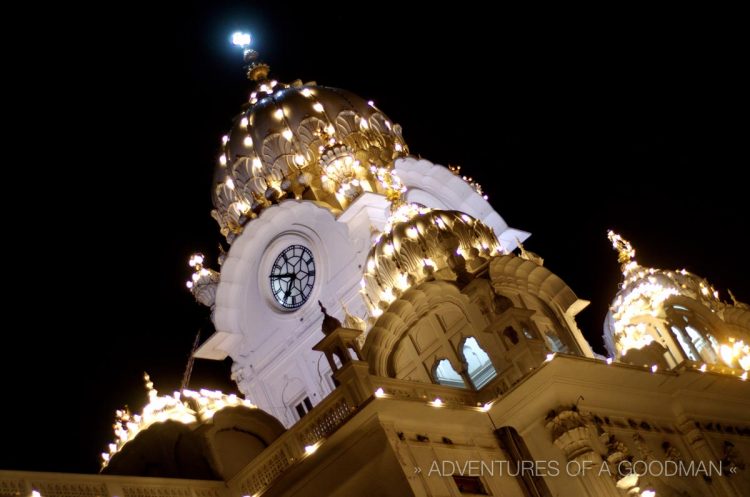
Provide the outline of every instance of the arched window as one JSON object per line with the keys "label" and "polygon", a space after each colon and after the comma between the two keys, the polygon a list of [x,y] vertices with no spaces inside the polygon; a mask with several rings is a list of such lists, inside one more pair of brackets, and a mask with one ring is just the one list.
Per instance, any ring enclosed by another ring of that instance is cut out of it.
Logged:
{"label": "arched window", "polygon": [[479,345],[477,341],[474,337],[468,337],[464,342],[462,352],[463,358],[467,365],[468,373],[472,383],[477,390],[480,389],[492,380],[496,375],[496,371],[488,355]]}
{"label": "arched window", "polygon": [[692,342],[686,339],[681,329],[675,326],[671,326],[671,329],[674,335],[677,339],[679,343],[681,348],[687,356],[687,358],[694,361],[698,361],[699,359],[695,352]]}
{"label": "arched window", "polygon": [[548,330],[544,335],[549,349],[553,352],[560,352],[567,353],[568,349],[567,348],[556,333],[552,330]]}
{"label": "arched window", "polygon": [[465,388],[466,385],[463,379],[453,367],[448,359],[441,359],[434,368],[433,376],[438,384],[454,387]]}

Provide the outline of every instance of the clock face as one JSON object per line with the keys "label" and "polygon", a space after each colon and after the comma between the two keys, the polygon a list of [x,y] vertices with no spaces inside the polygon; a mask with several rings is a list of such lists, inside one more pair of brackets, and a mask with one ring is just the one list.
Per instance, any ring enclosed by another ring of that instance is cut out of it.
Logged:
{"label": "clock face", "polygon": [[292,245],[283,250],[276,259],[271,270],[270,279],[271,290],[278,303],[286,309],[296,309],[303,305],[309,297],[312,291],[315,279],[315,264],[312,254],[309,249],[301,245]]}

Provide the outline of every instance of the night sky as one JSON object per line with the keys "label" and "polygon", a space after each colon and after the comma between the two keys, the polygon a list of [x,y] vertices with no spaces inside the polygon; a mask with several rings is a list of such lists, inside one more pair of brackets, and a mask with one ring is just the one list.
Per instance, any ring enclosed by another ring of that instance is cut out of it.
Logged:
{"label": "night sky", "polygon": [[[5,199],[6,319],[1,350],[0,469],[94,473],[99,469],[99,455],[111,439],[114,410],[126,404],[138,411],[145,402],[142,373],[149,371],[157,389],[167,394],[178,387],[196,331],[212,332],[207,310],[194,303],[184,284],[190,274],[187,259],[194,250],[204,252],[214,267],[220,234],[210,215],[211,180],[221,138],[251,90],[242,73],[241,54],[228,43],[235,28],[250,29],[275,78],[285,82],[297,79],[348,89],[375,102],[392,120],[401,124],[411,151],[439,164],[458,164],[482,184],[495,208],[509,225],[533,233],[526,245],[591,305],[577,321],[597,352],[603,353],[601,331],[606,309],[617,289],[619,268],[604,232],[613,227],[634,243],[642,265],[692,271],[709,279],[728,301],[726,288],[750,302],[750,280],[747,268],[750,187],[740,178],[748,164],[746,54],[730,12],[512,12],[502,6],[426,7],[410,15],[397,4],[361,4],[361,15],[344,4],[307,2],[303,8],[277,2],[270,6],[238,2],[181,2],[172,8],[126,4],[110,11],[65,12],[73,21],[57,27],[66,35],[24,62],[36,75],[21,72],[17,83],[35,85],[25,120],[20,157],[4,164],[10,178],[5,188],[21,198]],[[197,361],[191,386],[235,391],[227,362]]]}

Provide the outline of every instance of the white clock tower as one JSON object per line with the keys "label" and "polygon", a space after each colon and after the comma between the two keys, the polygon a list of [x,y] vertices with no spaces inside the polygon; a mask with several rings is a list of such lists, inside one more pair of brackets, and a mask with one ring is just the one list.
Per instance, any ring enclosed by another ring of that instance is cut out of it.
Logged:
{"label": "white clock tower", "polygon": [[[220,360],[230,356],[233,361],[233,377],[243,394],[290,427],[334,389],[330,368],[322,353],[311,350],[323,338],[319,300],[333,316],[344,317],[344,325],[367,332],[381,311],[365,289],[368,255],[399,206],[411,205],[462,212],[490,227],[501,244],[492,250],[511,251],[530,234],[510,228],[486,200],[478,186],[445,167],[410,156],[400,128],[373,104],[347,91],[298,81],[285,84],[270,78],[268,66],[258,60],[256,51],[245,49],[245,59],[254,89],[225,137],[216,167],[213,216],[230,246],[218,272],[205,268],[201,257],[190,262],[197,269],[189,286],[198,300],[212,308],[216,331],[198,350],[195,357]],[[467,246],[462,255],[469,261],[475,254]]]}

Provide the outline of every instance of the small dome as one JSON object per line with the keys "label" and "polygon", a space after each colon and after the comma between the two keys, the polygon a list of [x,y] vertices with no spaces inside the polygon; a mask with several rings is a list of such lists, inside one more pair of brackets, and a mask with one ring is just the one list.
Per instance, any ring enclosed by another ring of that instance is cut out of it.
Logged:
{"label": "small dome", "polygon": [[[188,453],[192,453],[194,444],[186,439],[182,434],[194,431],[202,425],[213,422],[215,418],[228,409],[239,408],[247,411],[251,417],[256,416],[255,412],[263,416],[272,417],[258,409],[249,401],[240,398],[233,394],[228,395],[221,392],[203,389],[199,391],[185,390],[168,395],[159,395],[147,373],[144,377],[148,396],[148,403],[140,414],[132,414],[127,408],[117,411],[114,425],[115,441],[109,445],[109,451],[102,453],[102,471],[111,473],[118,470],[105,470],[113,460],[119,459],[118,468],[131,468],[130,462],[123,462],[123,457],[117,457],[125,449],[133,453],[132,444],[136,439],[141,441],[134,445],[141,447],[150,447],[159,440],[172,440]],[[193,468],[202,467],[202,463],[195,465],[188,465]],[[179,466],[170,463],[166,465],[174,468]],[[151,435],[144,435],[148,431]]]}
{"label": "small dome", "polygon": [[213,215],[220,225],[222,233],[231,241],[247,221],[255,217],[266,207],[284,198],[308,199],[318,201],[338,214],[362,191],[386,192],[382,176],[392,168],[394,159],[407,153],[399,125],[394,124],[371,103],[347,91],[298,81],[289,85],[264,79],[251,94],[249,102],[235,119],[232,129],[223,139],[215,176],[214,207]]}
{"label": "small dome", "polygon": [[436,210],[420,207],[415,204],[407,204],[400,207],[390,218],[383,233],[371,249],[367,258],[366,269],[361,285],[371,316],[376,319],[405,290],[429,278],[462,281],[470,273],[475,273],[485,268],[490,257],[501,252],[501,246],[491,228],[478,220],[458,211]]}
{"label": "small dome", "polygon": [[686,360],[705,371],[710,368],[714,371],[736,374],[746,380],[750,367],[750,330],[746,324],[750,320],[746,305],[733,299],[733,304],[721,301],[717,290],[706,280],[683,269],[674,271],[642,267],[635,261],[635,251],[627,240],[610,231],[609,236],[622,264],[623,282],[606,318],[604,326],[604,342],[616,359],[636,364],[674,367]]}

